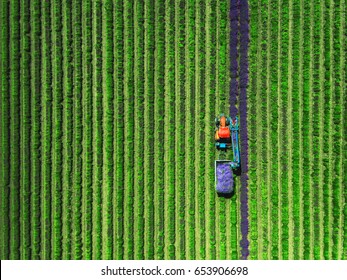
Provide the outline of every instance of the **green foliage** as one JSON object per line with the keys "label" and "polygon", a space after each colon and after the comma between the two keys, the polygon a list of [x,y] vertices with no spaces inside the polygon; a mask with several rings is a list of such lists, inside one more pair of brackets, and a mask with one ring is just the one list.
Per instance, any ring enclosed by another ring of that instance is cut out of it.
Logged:
{"label": "green foliage", "polygon": [[63,120],[62,113],[63,92],[62,90],[63,86],[62,75],[62,34],[61,35],[62,27],[62,7],[60,1],[53,1],[52,6],[52,16],[53,20],[52,31],[52,76],[53,80],[52,87],[52,120],[53,124],[52,129],[52,259],[62,259],[62,133],[62,124]]}
{"label": "green foliage", "polygon": [[51,226],[51,205],[52,199],[51,194],[52,162],[52,73],[51,50],[52,46],[51,35],[51,6],[50,2],[44,2],[41,7],[42,21],[42,43],[41,47],[42,63],[42,74],[41,78],[42,82],[41,115],[41,136],[42,150],[41,167],[42,171],[41,176],[41,252],[41,259],[51,259],[51,235],[52,231]]}
{"label": "green foliage", "polygon": [[103,77],[102,60],[102,1],[94,1],[92,6],[93,12],[92,16],[93,20],[93,59],[92,63],[93,67],[93,126],[93,194],[93,210],[92,208],[93,215],[92,219],[93,223],[93,238],[92,242],[93,246],[93,259],[102,259],[102,199],[103,177],[103,159],[102,124],[103,105],[102,100],[103,94],[102,81]]}
{"label": "green foliage", "polygon": [[197,226],[200,230],[196,236],[199,241],[199,250],[197,255],[197,259],[206,259],[208,254],[206,248],[207,235],[206,230],[205,208],[206,200],[205,170],[205,128],[209,126],[205,124],[206,110],[205,99],[206,101],[205,79],[206,67],[205,69],[206,61],[206,41],[205,43],[206,30],[204,24],[203,25],[206,16],[206,12],[204,4],[204,1],[198,1],[196,7],[197,11],[196,22],[199,23],[196,30],[197,42],[196,40],[197,48],[196,84],[197,86],[196,94],[198,103],[196,109],[198,110],[197,117],[198,124],[196,125],[198,145],[197,147],[198,155],[197,162],[199,167],[196,174],[198,180],[196,184],[197,192],[197,214],[198,218]]}
{"label": "green foliage", "polygon": [[73,138],[72,142],[73,150],[73,175],[72,184],[73,182],[72,191],[72,221],[73,219],[72,228],[72,259],[82,259],[82,155],[83,149],[82,142],[83,138],[82,99],[82,51],[81,47],[82,41],[82,1],[76,0],[73,4],[72,22],[73,22],[73,69]]}
{"label": "green foliage", "polygon": [[[212,133],[215,114],[228,109],[230,54],[229,1],[178,0],[160,1],[35,1],[1,1],[1,80],[0,152],[1,212],[0,257],[6,259],[238,259],[240,238],[240,181],[236,177],[235,194],[231,199],[216,197],[213,164],[216,157]],[[345,205],[345,137],[346,39],[345,0],[323,1],[320,5],[305,1],[289,3],[273,1],[250,1],[250,30],[248,106],[249,156],[249,221],[250,259],[346,259],[347,238],[345,238],[347,209]]]}
{"label": "green foliage", "polygon": [[30,233],[31,243],[31,259],[40,259],[41,239],[40,224],[40,216],[41,212],[40,205],[41,167],[41,110],[41,63],[41,42],[40,38],[41,34],[41,5],[39,1],[31,1],[31,11],[30,15],[31,23],[31,66],[30,70],[31,80],[31,127],[30,136],[31,140],[30,153],[30,169],[31,171],[30,176],[31,180],[30,185],[31,196],[30,203],[30,208],[31,218],[29,219],[31,231]]}
{"label": "green foliage", "polygon": [[83,111],[83,150],[84,152],[82,166],[83,174],[82,183],[83,187],[82,192],[82,231],[83,235],[82,238],[83,250],[82,254],[83,259],[92,259],[92,254],[93,250],[92,243],[93,234],[92,224],[93,220],[92,218],[93,198],[92,194],[93,174],[93,113],[92,109],[93,101],[92,96],[93,70],[92,66],[93,58],[93,46],[92,44],[93,40],[92,35],[93,31],[92,24],[92,1],[84,1],[82,8],[82,27],[83,25],[82,34],[82,64],[86,66],[83,69],[83,80],[82,89],[84,93],[82,97]]}
{"label": "green foliage", "polygon": [[154,67],[155,71],[155,78],[154,82],[155,88],[155,95],[154,100],[155,104],[154,109],[155,121],[154,125],[155,137],[155,147],[154,180],[154,196],[155,218],[155,226],[154,230],[157,234],[154,244],[155,248],[155,259],[165,259],[165,254],[164,250],[165,242],[164,230],[165,224],[165,218],[163,210],[165,206],[164,201],[164,188],[165,190],[164,171],[165,165],[164,160],[165,144],[164,140],[165,130],[165,125],[164,121],[165,117],[165,88],[164,84],[165,68],[165,1],[155,1],[155,63]]}
{"label": "green foliage", "polygon": [[154,151],[157,147],[154,146],[154,129],[155,117],[154,112],[155,90],[154,84],[155,62],[155,55],[154,51],[155,47],[155,24],[154,1],[146,1],[144,7],[144,33],[145,31],[144,40],[144,52],[144,82],[145,86],[144,101],[144,180],[144,191],[145,220],[144,257],[147,259],[154,259],[155,255],[154,240],[156,236],[154,230],[155,225],[154,192],[155,185],[154,184]]}
{"label": "green foliage", "polygon": [[9,81],[9,58],[10,58],[8,41],[9,39],[9,30],[10,26],[7,24],[9,16],[9,6],[7,1],[1,1],[1,12],[0,16],[1,24],[1,38],[2,38],[0,47],[1,49],[0,73],[1,89],[1,101],[0,105],[1,111],[1,127],[0,168],[1,191],[0,194],[1,203],[0,212],[0,220],[3,227],[0,233],[0,259],[9,259],[11,249],[9,246],[10,227],[5,225],[9,225],[10,221],[9,197],[10,195],[10,165],[6,163],[10,162],[10,99],[9,90],[10,86]]}
{"label": "green foliage", "polygon": [[[103,139],[103,175],[102,198],[102,259],[113,259],[113,235],[109,233],[113,232],[113,202],[112,204],[114,165],[113,153],[114,149],[113,144],[114,122],[114,108],[113,104],[114,98],[114,82],[113,78],[114,68],[114,51],[113,44],[114,40],[113,25],[113,10],[114,6],[112,1],[103,1],[102,12],[102,40],[102,58],[103,80],[102,82],[103,98],[102,102],[103,106],[103,119],[102,123]],[[117,92],[118,94],[122,94],[121,92]]]}
{"label": "green foliage", "polygon": [[[248,171],[249,178],[256,178],[256,166],[257,160],[256,143],[257,139],[256,132],[256,106],[257,102],[256,98],[258,89],[257,84],[257,76],[252,73],[258,73],[257,62],[257,47],[259,44],[260,37],[259,30],[260,13],[258,11],[258,4],[254,1],[249,2],[250,12],[250,42],[255,42],[250,44],[249,49],[249,59],[250,63],[249,68],[250,78],[248,91],[255,93],[248,96],[248,126],[249,148],[249,173]],[[249,218],[250,230],[249,234],[250,246],[250,255],[253,260],[258,258],[258,236],[258,228],[257,230],[258,222],[257,199],[257,179],[254,180],[250,180],[248,185],[249,191]]]}
{"label": "green foliage", "polygon": [[71,259],[72,233],[72,208],[71,210],[72,201],[71,197],[73,185],[72,173],[73,167],[73,151],[72,147],[73,135],[73,71],[72,56],[73,52],[72,37],[72,5],[71,1],[63,1],[62,6],[63,13],[62,16],[63,64],[63,87],[62,91],[63,97],[63,135],[62,139],[63,151],[63,161],[62,186],[63,190],[62,195],[62,215],[65,221],[62,225],[62,259]]}
{"label": "green foliage", "polygon": [[[136,18],[134,32],[134,51],[135,83],[134,91],[137,98],[135,98],[135,109],[134,114],[135,118],[135,136],[134,140],[137,145],[134,145],[134,155],[136,162],[134,166],[134,174],[138,174],[134,178],[134,197],[135,195],[134,204],[134,212],[138,218],[135,219],[134,230],[134,237],[136,245],[134,248],[134,259],[144,259],[144,225],[145,221],[144,212],[144,152],[143,147],[145,130],[143,125],[144,107],[144,81],[143,77],[144,69],[144,6],[142,1],[136,1],[134,13],[134,18]],[[122,141],[118,149],[122,149]]]}

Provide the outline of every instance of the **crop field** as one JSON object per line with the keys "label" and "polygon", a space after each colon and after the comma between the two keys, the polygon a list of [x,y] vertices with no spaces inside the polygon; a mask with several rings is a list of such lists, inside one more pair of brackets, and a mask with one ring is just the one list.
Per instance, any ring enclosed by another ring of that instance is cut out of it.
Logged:
{"label": "crop field", "polygon": [[252,259],[347,259],[347,220],[346,133],[347,94],[346,87],[346,1],[250,1],[250,25],[248,106],[249,166],[249,228],[250,255]]}
{"label": "crop field", "polygon": [[[347,259],[346,103],[346,0],[295,1],[199,0],[51,0],[1,0],[0,5],[0,229],[0,259]],[[241,173],[234,177],[235,192],[230,199],[216,195],[214,164],[219,155],[214,146],[215,117],[220,113],[240,116]]]}

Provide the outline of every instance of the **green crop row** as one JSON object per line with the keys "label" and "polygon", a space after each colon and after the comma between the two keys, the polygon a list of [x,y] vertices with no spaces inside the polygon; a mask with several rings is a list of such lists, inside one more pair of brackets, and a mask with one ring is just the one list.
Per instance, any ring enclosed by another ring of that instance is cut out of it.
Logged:
{"label": "green crop row", "polygon": [[[217,71],[216,95],[218,99],[216,110],[227,113],[229,101],[228,99],[229,93],[228,74],[227,63],[228,47],[229,43],[228,36],[228,32],[219,32],[221,30],[227,31],[229,20],[224,16],[228,10],[227,3],[231,1],[218,1],[216,7],[216,37],[215,39],[217,43],[215,50],[217,54],[216,57],[216,73]],[[217,256],[218,259],[227,259],[227,248],[230,243],[228,239],[230,235],[227,230],[227,218],[230,214],[229,209],[227,209],[227,200],[220,200],[218,206],[216,209],[216,220],[219,226],[215,226],[219,231],[219,238],[217,242],[221,245]]]}
{"label": "green crop row", "polygon": [[[10,239],[9,245],[11,249],[10,254],[10,258],[15,259],[20,259],[20,203],[19,203],[21,195],[20,184],[20,175],[18,171],[21,167],[20,158],[20,137],[18,131],[20,131],[20,110],[21,106],[20,91],[20,85],[18,82],[20,79],[21,67],[20,62],[17,58],[20,54],[20,44],[15,43],[20,39],[20,30],[21,30],[19,18],[20,18],[20,1],[15,1],[10,7],[10,16],[9,18],[11,26],[10,33],[10,62],[11,60],[10,69],[10,87],[9,91],[11,108],[10,111],[10,158],[10,200],[9,207],[11,228],[10,229]],[[25,171],[25,166],[22,167]]]}
{"label": "green crop row", "polygon": [[62,123],[63,119],[62,115],[63,113],[61,105],[63,101],[63,94],[62,90],[63,86],[61,73],[63,68],[62,61],[63,54],[62,53],[62,6],[60,1],[53,1],[51,11],[52,9],[52,53],[52,116],[52,179],[51,184],[52,192],[52,249],[51,258],[56,259],[62,259],[62,178]]}
{"label": "green crop row", "polygon": [[134,100],[132,96],[134,96],[134,89],[133,85],[134,81],[133,76],[134,59],[133,50],[134,47],[133,40],[134,33],[131,27],[133,23],[132,4],[133,3],[129,2],[124,6],[125,11],[124,32],[125,45],[124,43],[125,57],[125,79],[124,90],[127,95],[128,102],[125,102],[125,139],[128,139],[125,148],[125,156],[128,160],[125,163],[125,183],[126,188],[124,189],[125,199],[126,197],[124,209],[128,214],[125,214],[125,239],[129,241],[125,245],[126,258],[133,258],[134,241],[131,237],[133,230],[133,220],[131,212],[132,212],[131,208],[133,204],[133,200],[134,192],[133,188],[134,184],[134,175],[133,171],[134,165],[134,159],[132,158],[134,147],[134,143],[130,139],[134,139]]}
{"label": "green crop row", "polygon": [[281,232],[280,239],[281,237],[282,259],[289,259],[289,246],[293,246],[289,242],[290,237],[289,230],[289,188],[290,180],[288,171],[292,163],[290,160],[289,155],[290,147],[288,147],[290,139],[292,138],[292,133],[289,129],[289,120],[291,116],[289,109],[289,104],[292,102],[289,99],[289,71],[288,66],[292,59],[288,56],[289,50],[289,8],[284,0],[282,3],[280,16],[281,26],[280,37],[281,43],[280,66],[279,64],[281,74],[280,97],[281,102],[279,108],[279,121],[281,125],[279,130],[281,135],[279,151],[280,159],[280,167],[282,172],[281,177],[281,200],[280,204],[281,212]]}
{"label": "green crop row", "polygon": [[52,202],[51,191],[52,149],[52,73],[51,50],[52,46],[51,37],[51,2],[44,2],[41,7],[42,23],[41,49],[42,61],[42,74],[41,81],[42,79],[41,118],[41,132],[42,154],[41,193],[41,238],[42,242],[41,247],[41,259],[51,259],[51,231],[52,233],[51,224],[51,204]]}
{"label": "green crop row", "polygon": [[[102,253],[103,249],[102,242],[103,241],[102,234],[102,205],[103,157],[102,126],[102,115],[103,111],[102,94],[103,90],[102,85],[103,75],[102,62],[102,1],[94,1],[92,8],[93,12],[92,16],[93,22],[92,27],[93,25],[93,58],[92,62],[93,68],[93,128],[92,126],[93,134],[93,187],[92,185],[93,193],[93,207],[92,211],[93,215],[92,219],[93,223],[93,237],[92,241],[93,247],[93,259],[102,259]],[[118,200],[116,205],[118,206]]]}
{"label": "green crop row", "polygon": [[[113,183],[114,167],[114,145],[113,141],[114,133],[114,89],[114,80],[113,76],[114,70],[114,49],[113,45],[114,40],[113,23],[113,10],[114,6],[112,1],[103,1],[102,10],[102,75],[103,73],[102,88],[103,95],[102,102],[103,111],[102,120],[102,136],[103,148],[102,152],[103,156],[103,172],[102,199],[102,259],[113,259],[113,235],[109,233],[113,231],[113,191],[114,187]],[[117,92],[117,94],[122,95],[122,92]],[[115,41],[120,40],[117,37]],[[122,156],[121,152],[118,156]],[[116,73],[119,74],[119,69]]]}
{"label": "green crop row", "polygon": [[[227,210],[226,223],[227,251],[226,259],[239,259],[240,253],[239,246],[241,237],[240,236],[240,202],[240,191],[241,183],[238,176],[234,176],[235,188],[235,195],[233,195],[229,204],[226,200],[226,212]],[[222,109],[223,107],[223,112],[227,112],[230,108],[230,102],[228,102],[230,98],[230,79],[227,75],[225,94],[225,98],[223,98],[223,89],[220,89],[218,93],[221,99],[219,102]],[[231,52],[230,45],[232,38],[230,34],[231,29],[228,21],[227,26],[228,33],[227,40],[227,51],[228,55]],[[226,56],[226,64],[231,70],[232,62],[230,56]],[[231,7],[231,1],[228,1],[228,7],[226,12],[230,11]],[[223,53],[224,52],[220,51],[221,61],[223,61]],[[241,35],[239,32],[238,36],[238,40],[240,40]],[[223,73],[222,71],[218,74],[219,78]],[[218,41],[222,44],[223,42],[222,40]],[[221,31],[220,35],[224,34]],[[217,115],[220,112],[216,112]],[[230,75],[230,69],[229,71],[229,75]],[[240,41],[237,43],[240,44]],[[223,103],[223,99],[225,100]],[[240,14],[239,17],[240,20]]]}
{"label": "green crop row", "polygon": [[73,28],[72,32],[73,38],[73,104],[73,129],[72,152],[73,150],[72,184],[71,204],[72,210],[72,259],[82,259],[82,194],[82,169],[83,137],[82,86],[83,82],[82,77],[82,71],[83,67],[82,62],[82,51],[81,47],[82,43],[82,1],[75,1],[72,16]]}
{"label": "green crop row", "polygon": [[1,2],[1,137],[0,175],[1,185],[1,216],[0,255],[2,259],[233,259],[239,258],[240,224],[240,181],[236,178],[236,194],[230,199],[218,197],[215,192],[214,161],[217,156],[213,143],[214,117],[219,113],[229,113],[229,53],[230,27],[228,18],[230,2],[221,1],[184,0],[156,1],[40,1],[20,0]]}
{"label": "green crop row", "polygon": [[[256,2],[250,2],[250,37],[251,43],[249,47],[249,59],[250,63],[249,68],[250,78],[248,91],[251,92],[257,93],[258,88],[257,87],[256,75],[252,75],[252,73],[257,73],[258,71],[256,62],[258,61],[258,47],[260,44],[260,33],[258,29],[260,29],[260,14]],[[259,214],[257,210],[257,186],[260,186],[261,182],[256,179],[254,180],[249,180],[248,188],[249,188],[249,217],[250,230],[249,235],[250,249],[250,255],[257,259],[258,257],[258,243],[260,239],[258,236],[258,228],[261,224],[258,223],[258,218]],[[256,106],[257,102],[256,100],[257,94],[252,94],[248,96],[247,108],[249,116],[248,121],[249,154],[249,165],[248,172],[249,178],[257,178],[256,172],[257,168],[257,162],[256,143],[257,139],[256,134]]]}
{"label": "green crop row", "polygon": [[186,1],[182,0],[178,0],[175,6],[175,50],[176,86],[175,90],[176,98],[176,112],[175,123],[176,131],[176,164],[175,177],[177,178],[176,185],[176,204],[177,208],[176,215],[177,226],[176,231],[177,238],[176,255],[176,259],[185,259],[185,249],[186,245],[185,236],[185,206],[186,202],[185,197],[185,168],[179,168],[179,166],[185,166],[185,137],[186,133],[185,126],[185,114],[180,113],[185,111],[185,89],[184,87],[186,78],[185,67],[185,62],[186,58],[185,53],[185,25],[186,27],[185,17]]}
{"label": "green crop row", "polygon": [[[321,21],[320,14],[320,7],[311,3],[311,16],[313,19],[314,25],[312,29],[313,36],[312,45],[312,52],[313,66],[311,75],[313,79],[312,86],[312,136],[312,140],[313,164],[312,168],[313,174],[312,173],[313,181],[312,189],[313,195],[313,230],[314,242],[313,253],[314,259],[318,259],[321,257],[320,252],[321,247],[320,216],[321,209],[320,208],[320,192],[321,186],[320,159],[321,156],[320,151],[320,141],[321,133],[320,135],[321,127],[320,116],[322,113],[320,105],[322,101],[320,93],[321,93],[321,84],[320,80],[321,76],[320,71],[321,70],[320,66],[323,61],[320,61],[321,44],[320,29],[325,27]],[[314,69],[319,69],[319,71],[314,71]]]}
{"label": "green crop row", "polygon": [[[261,118],[257,118],[258,142],[261,142],[265,148],[259,151],[260,158],[258,167],[257,168],[257,176],[260,176],[264,181],[264,186],[260,189],[262,200],[258,203],[259,219],[259,224],[263,225],[268,222],[270,213],[268,200],[271,198],[271,183],[269,184],[266,170],[271,169],[270,162],[268,155],[270,145],[269,144],[269,140],[267,126],[263,125]],[[269,88],[267,78],[267,71],[261,71],[257,85],[261,93],[257,105],[257,115],[265,114],[270,116],[270,112],[267,111],[269,102],[268,101]],[[262,258],[266,259],[267,257],[272,237],[269,233],[269,227],[264,227],[260,229],[259,234],[262,238],[260,245],[263,250]],[[265,9],[262,13],[262,23],[264,27],[264,31],[262,34],[262,42],[265,42],[266,36],[268,36],[269,22],[270,20],[269,9]],[[261,54],[262,54],[261,61],[262,66],[267,68],[269,60],[268,54],[264,48],[265,43],[262,43]],[[263,6],[266,1],[262,1]]]}
{"label": "green crop row", "polygon": [[339,32],[340,43],[341,42],[339,67],[340,69],[340,80],[339,78],[341,92],[340,93],[340,98],[338,103],[337,108],[341,108],[341,128],[339,132],[341,132],[339,140],[340,144],[339,158],[335,161],[339,161],[338,167],[339,171],[339,183],[338,185],[340,190],[339,199],[339,203],[336,209],[342,209],[344,204],[344,211],[339,217],[339,230],[338,234],[339,238],[338,247],[338,259],[347,259],[347,240],[346,236],[347,228],[347,224],[346,220],[347,214],[347,205],[342,203],[345,202],[344,197],[346,197],[346,190],[344,187],[343,182],[346,182],[347,176],[345,171],[346,169],[346,153],[343,152],[346,150],[346,139],[344,136],[347,130],[346,113],[345,115],[346,107],[346,96],[343,90],[346,86],[346,76],[347,72],[346,65],[346,52],[347,48],[346,33],[346,1],[344,0],[340,2],[337,10],[341,13],[341,22]]}
{"label": "green crop row", "polygon": [[154,103],[155,89],[154,85],[155,59],[154,53],[155,43],[155,24],[154,1],[149,1],[145,3],[144,12],[144,24],[145,30],[144,39],[145,43],[144,50],[145,51],[144,58],[145,63],[144,72],[145,85],[144,108],[144,130],[145,128],[144,137],[144,169],[145,189],[144,193],[145,215],[145,227],[144,250],[144,257],[147,259],[154,259],[155,254],[155,250],[153,241],[155,236],[154,229],[155,225],[154,204],[154,199],[153,195],[155,186],[154,185],[154,150],[158,147],[154,147],[154,124],[155,120],[154,109]]}
{"label": "green crop row", "polygon": [[[302,73],[299,68],[300,60],[300,52],[302,52],[302,38],[297,30],[301,30],[302,23],[302,17],[300,17],[301,20],[294,20],[294,15],[300,16],[300,3],[293,3],[293,5],[289,5],[289,17],[290,21],[289,26],[290,33],[289,42],[289,50],[291,50],[291,54],[289,58],[290,63],[289,66],[290,76],[289,81],[290,95],[288,101],[290,105],[289,108],[289,113],[291,110],[293,114],[289,114],[289,134],[292,135],[289,146],[290,148],[290,156],[289,161],[294,163],[289,167],[290,172],[289,177],[290,181],[289,198],[290,203],[289,212],[289,233],[290,237],[289,244],[289,251],[288,258],[293,259],[302,258],[302,248],[301,243],[303,239],[302,217],[303,213],[301,212],[302,192],[302,166],[302,145],[300,141],[300,132],[302,128],[302,94],[300,94],[302,82]],[[295,78],[295,73],[299,73],[299,78]],[[294,248],[300,248],[299,250],[295,250]]]}
{"label": "green crop row", "polygon": [[[115,69],[114,78],[115,96],[114,121],[115,129],[114,133],[115,143],[114,157],[115,167],[114,177],[115,181],[114,188],[114,203],[117,207],[113,207],[113,236],[114,240],[113,257],[115,259],[122,259],[125,246],[124,238],[125,234],[125,219],[123,209],[126,204],[124,200],[126,183],[129,178],[129,174],[126,178],[126,171],[123,163],[127,146],[132,144],[126,141],[128,130],[132,130],[132,125],[126,126],[125,118],[129,118],[128,114],[131,113],[126,111],[128,107],[125,107],[125,100],[127,96],[125,84],[122,80],[126,77],[125,70],[128,70],[127,64],[124,60],[124,33],[125,21],[123,16],[122,16],[125,11],[123,5],[123,1],[117,1],[114,6],[114,21],[115,25],[114,32],[114,65]],[[127,188],[133,188],[130,184]]]}
{"label": "green crop row", "polygon": [[206,30],[204,25],[204,21],[206,17],[206,12],[204,4],[204,1],[201,0],[196,2],[196,22],[198,23],[196,26],[196,60],[197,62],[195,76],[196,74],[196,111],[197,109],[196,117],[198,122],[195,129],[197,139],[198,143],[196,147],[198,154],[195,159],[198,169],[196,169],[196,201],[197,205],[196,212],[196,227],[201,230],[196,232],[197,245],[196,243],[197,252],[196,259],[206,259],[207,255],[206,249],[207,235],[206,231],[207,225],[205,214],[206,199],[205,176],[205,129],[209,126],[205,124],[206,112],[205,114],[206,107],[205,103],[206,99],[205,83],[206,67],[205,69],[206,61]]}
{"label": "green crop row", "polygon": [[71,220],[72,216],[72,201],[71,197],[73,184],[72,174],[73,166],[73,150],[71,144],[73,140],[73,56],[72,33],[72,3],[69,1],[62,1],[62,28],[63,58],[63,88],[62,92],[63,96],[63,100],[62,104],[63,108],[63,135],[62,139],[63,149],[63,161],[62,165],[63,169],[62,180],[62,186],[63,190],[62,195],[62,217],[64,217],[65,221],[62,226],[62,259],[71,259],[72,257],[71,253],[72,245],[71,238],[72,240],[72,224]]}
{"label": "green crop row", "polygon": [[185,19],[186,23],[185,38],[186,42],[185,47],[186,58],[185,65],[186,74],[185,89],[186,94],[185,111],[187,115],[185,122],[186,131],[185,136],[185,183],[186,191],[185,189],[187,203],[186,204],[185,214],[186,238],[186,259],[196,259],[195,240],[195,171],[195,150],[190,147],[196,147],[195,137],[191,137],[195,134],[194,127],[196,126],[195,121],[195,70],[195,28],[196,24],[195,9],[195,2],[191,0],[186,2],[186,8]]}
{"label": "green crop row", "polygon": [[[212,55],[216,53],[216,46],[212,43],[216,41],[216,6],[211,1],[207,1],[206,14],[212,15],[206,20],[206,55],[206,89],[206,123],[212,124],[215,116],[217,104],[213,102],[218,95],[216,91],[216,55]],[[216,210],[215,191],[213,188],[209,188],[207,192],[207,218],[208,216],[207,225],[207,229],[209,233],[209,237],[207,240],[207,252],[211,259],[215,259],[217,255],[216,245],[217,241],[216,234]],[[206,179],[213,183],[214,173],[213,164],[210,159],[216,158],[215,148],[211,145],[207,145],[211,140],[206,136],[207,140],[205,151],[206,160],[205,164],[211,168],[207,169]],[[210,129],[207,125],[206,129]]]}
{"label": "green crop row", "polygon": [[154,77],[155,95],[154,100],[155,104],[154,108],[155,122],[154,126],[155,136],[155,153],[154,176],[155,174],[154,183],[154,190],[155,224],[154,231],[156,232],[154,256],[155,259],[164,259],[165,255],[164,247],[165,245],[165,214],[163,210],[165,207],[165,196],[164,198],[165,184],[164,178],[165,166],[164,160],[165,154],[165,144],[164,139],[165,129],[164,125],[165,113],[165,86],[164,82],[165,68],[165,1],[161,0],[157,0],[154,7],[155,17],[155,63],[154,68],[155,72]]}
{"label": "green crop row", "polygon": [[[324,71],[322,74],[322,88],[324,93],[323,98],[323,105],[324,117],[322,123],[324,127],[328,128],[323,131],[323,138],[328,140],[328,145],[323,145],[323,155],[329,155],[322,158],[323,166],[324,170],[323,171],[324,176],[323,179],[323,186],[331,186],[332,184],[331,178],[332,170],[332,138],[328,137],[333,135],[333,128],[331,124],[332,108],[331,108],[333,100],[332,85],[330,78],[331,68],[331,56],[333,51],[330,44],[331,30],[330,11],[334,9],[329,0],[323,4],[322,10],[325,24],[324,30],[325,30],[323,39],[323,60],[322,67],[324,67]],[[331,187],[323,188],[323,202],[324,208],[323,215],[323,220],[324,224],[329,226],[324,227],[323,250],[323,255],[324,259],[332,259],[332,254],[331,232],[332,226],[331,215],[332,207],[331,200],[332,196],[331,191],[332,191]]]}
{"label": "green crop row", "polygon": [[176,254],[175,251],[175,231],[177,224],[175,221],[175,158],[175,148],[176,144],[175,137],[175,94],[175,66],[175,39],[175,5],[173,0],[165,2],[165,72],[164,76],[165,80],[165,117],[164,121],[165,131],[165,137],[164,139],[167,144],[165,148],[165,192],[164,190],[165,197],[164,208],[166,209],[165,214],[165,221],[171,221],[165,223],[165,259],[175,259]]}
{"label": "green crop row", "polygon": [[93,184],[93,109],[93,87],[92,89],[93,81],[93,70],[92,66],[93,60],[93,54],[92,35],[93,31],[92,12],[92,1],[85,1],[82,7],[82,47],[83,45],[82,54],[82,64],[86,66],[83,69],[83,80],[82,89],[84,94],[82,98],[83,110],[83,136],[84,141],[83,150],[83,159],[82,166],[83,174],[82,183],[83,187],[82,192],[82,237],[83,251],[82,253],[83,259],[92,259],[92,254],[93,250],[92,246],[93,230],[92,226],[93,220],[92,216],[93,200],[93,192],[92,188]]}
{"label": "green crop row", "polygon": [[268,254],[267,258],[279,259],[279,213],[278,209],[279,197],[279,183],[278,152],[278,144],[279,130],[276,122],[278,119],[279,114],[278,110],[272,110],[272,104],[278,100],[278,85],[279,87],[277,76],[279,72],[278,65],[279,62],[278,57],[278,46],[277,42],[279,37],[278,14],[275,1],[270,1],[269,8],[268,17],[271,18],[267,27],[268,36],[267,61],[267,77],[268,81],[267,86],[267,106],[266,111],[268,116],[266,129],[268,134],[267,136],[269,142],[267,142],[268,147],[267,157],[270,174],[267,174],[267,183],[270,188],[268,199],[272,202],[269,206],[269,213],[271,220],[268,231],[271,235],[271,242],[269,242]]}
{"label": "green crop row", "polygon": [[301,5],[303,25],[301,31],[303,43],[300,53],[302,57],[302,65],[300,71],[302,74],[302,87],[301,85],[302,93],[302,127],[300,131],[301,135],[302,150],[303,152],[302,156],[303,160],[302,168],[303,170],[302,174],[303,194],[303,226],[304,230],[303,253],[303,258],[307,259],[311,258],[311,251],[313,239],[311,234],[312,222],[311,191],[312,182],[311,173],[311,157],[312,145],[310,136],[312,132],[311,129],[312,125],[311,104],[312,99],[311,96],[311,83],[312,81],[310,71],[312,61],[311,56],[311,44],[309,39],[311,35],[309,26],[311,25],[311,20],[303,20],[306,18],[310,18],[310,4],[301,1]]}
{"label": "green crop row", "polygon": [[[143,118],[144,114],[144,81],[143,77],[144,73],[144,15],[144,4],[140,1],[136,1],[134,12],[134,25],[135,29],[134,38],[134,45],[135,51],[134,55],[135,79],[135,92],[136,96],[135,101],[135,110],[134,114],[135,126],[135,137],[134,139],[135,143],[144,143],[144,135],[145,131]],[[134,166],[134,174],[138,174],[134,178],[135,195],[134,208],[134,212],[138,217],[136,220],[134,227],[134,236],[136,243],[134,250],[134,259],[144,259],[144,225],[145,221],[144,212],[144,168],[144,153],[143,146],[138,144],[139,145],[134,145],[134,155],[136,162]]]}
{"label": "green crop row", "polygon": [[[10,35],[9,30],[8,17],[9,19],[9,7],[8,2],[2,0],[1,5],[1,39],[1,60],[0,64],[1,82],[1,124],[1,170],[0,180],[1,184],[1,211],[0,220],[2,225],[10,225],[10,217],[9,215],[10,211],[9,207],[10,187],[10,165],[5,163],[10,162],[10,121],[9,117],[10,111],[10,99],[9,90],[10,86],[9,81],[9,58],[10,56],[9,51],[10,49],[8,44]],[[8,245],[10,230],[9,226],[4,226],[1,232],[1,238],[0,249],[1,259],[8,258],[10,257],[11,248]]]}

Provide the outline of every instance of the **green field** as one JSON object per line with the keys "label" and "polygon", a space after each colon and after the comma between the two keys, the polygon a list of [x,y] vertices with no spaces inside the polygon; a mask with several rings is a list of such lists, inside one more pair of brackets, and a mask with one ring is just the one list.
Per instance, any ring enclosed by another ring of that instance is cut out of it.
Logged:
{"label": "green field", "polygon": [[[346,0],[305,1],[185,0],[83,0],[42,1],[36,0],[1,0],[0,5],[0,89],[0,259],[244,259],[347,259],[347,183],[346,114],[347,110],[346,61]],[[218,155],[214,145],[214,118],[220,113],[228,114],[231,106],[237,106],[241,119],[241,139],[244,157],[248,157],[248,172],[244,159],[242,175],[235,177],[235,194],[230,198],[218,197],[215,191],[214,162]],[[238,31],[231,30],[230,11],[237,4]],[[249,7],[249,45],[247,49],[248,18],[245,14],[247,2]],[[238,45],[231,49],[232,33],[238,38]],[[232,78],[237,81],[237,92],[230,91]],[[231,104],[231,94],[237,95],[235,104]],[[241,199],[246,191],[248,195],[246,202]],[[231,73],[235,62],[238,68]],[[248,52],[248,60],[242,55]]]}
{"label": "green field", "polygon": [[346,161],[347,157],[346,142],[346,52],[346,1],[302,1],[282,1],[250,1],[250,78],[248,92],[249,171],[250,239],[250,255],[252,259],[347,259],[347,244]]}

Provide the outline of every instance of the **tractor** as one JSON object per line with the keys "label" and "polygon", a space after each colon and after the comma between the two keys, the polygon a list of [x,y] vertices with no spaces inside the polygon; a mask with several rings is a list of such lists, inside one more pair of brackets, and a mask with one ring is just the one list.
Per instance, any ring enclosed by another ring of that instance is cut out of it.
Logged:
{"label": "tractor", "polygon": [[[240,167],[240,161],[239,138],[239,121],[237,116],[232,118],[224,115],[225,114],[220,114],[215,120],[216,127],[215,136],[215,146],[219,152],[219,159],[215,161],[215,178],[216,190],[218,194],[223,195],[227,195],[232,193],[234,189],[233,171],[239,171]],[[232,149],[233,153],[233,160],[226,159],[228,149]]]}

